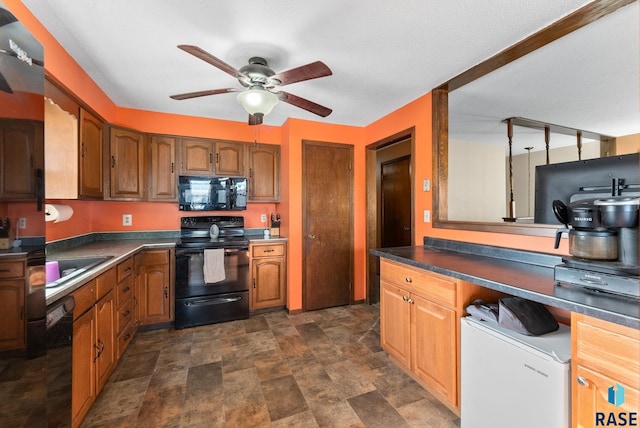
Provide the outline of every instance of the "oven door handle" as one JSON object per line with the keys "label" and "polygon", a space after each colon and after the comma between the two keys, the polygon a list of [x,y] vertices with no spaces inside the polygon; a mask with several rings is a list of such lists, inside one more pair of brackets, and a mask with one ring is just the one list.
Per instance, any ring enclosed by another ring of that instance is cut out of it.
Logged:
{"label": "oven door handle", "polygon": [[240,296],[236,297],[230,298],[213,298],[190,301],[184,302],[185,306],[208,306],[213,305],[233,303],[241,300],[243,298]]}
{"label": "oven door handle", "polygon": [[248,251],[248,248],[236,248],[228,249],[230,248],[225,248],[224,251],[225,254],[232,254],[241,252],[246,251]]}
{"label": "oven door handle", "polygon": [[[176,249],[176,256],[183,256],[185,257],[191,254],[203,254],[204,249],[200,248],[200,249],[195,248],[191,249]],[[225,248],[224,251],[225,255],[228,255],[243,252],[248,252],[248,247],[243,247],[239,248]]]}

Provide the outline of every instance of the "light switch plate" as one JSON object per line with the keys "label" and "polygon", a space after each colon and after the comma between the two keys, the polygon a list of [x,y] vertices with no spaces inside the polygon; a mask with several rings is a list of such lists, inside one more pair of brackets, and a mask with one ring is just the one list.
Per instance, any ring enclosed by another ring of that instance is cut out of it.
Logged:
{"label": "light switch plate", "polygon": [[423,182],[423,191],[426,192],[430,191],[430,179],[424,179]]}
{"label": "light switch plate", "polygon": [[430,221],[430,210],[424,210],[424,221],[425,223],[429,223]]}

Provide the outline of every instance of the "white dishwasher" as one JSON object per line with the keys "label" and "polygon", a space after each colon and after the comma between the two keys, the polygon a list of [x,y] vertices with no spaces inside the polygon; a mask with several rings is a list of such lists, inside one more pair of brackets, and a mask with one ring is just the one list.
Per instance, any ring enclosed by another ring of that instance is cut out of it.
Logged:
{"label": "white dishwasher", "polygon": [[526,336],[493,324],[467,317],[461,319],[461,428],[468,428],[543,428],[569,428],[571,423],[570,392],[570,370],[571,348],[570,328],[561,324],[559,330],[538,337]]}

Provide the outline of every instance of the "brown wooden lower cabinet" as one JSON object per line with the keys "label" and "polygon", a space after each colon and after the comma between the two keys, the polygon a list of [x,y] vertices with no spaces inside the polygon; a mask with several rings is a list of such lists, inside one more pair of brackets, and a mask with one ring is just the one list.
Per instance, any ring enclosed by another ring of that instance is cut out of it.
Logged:
{"label": "brown wooden lower cabinet", "polygon": [[[571,322],[572,332],[572,382],[571,386],[572,396],[572,427],[613,426],[632,426],[630,418],[635,418],[637,425],[638,417],[638,403],[640,403],[640,330],[615,324],[572,312]],[[618,401],[609,402],[609,388],[611,389]]]}
{"label": "brown wooden lower cabinet", "polygon": [[25,308],[25,258],[17,258],[0,261],[0,351],[15,350],[20,350],[25,349],[26,345],[25,328],[26,330],[26,322],[24,314]]}
{"label": "brown wooden lower cabinet", "polygon": [[498,298],[501,294],[476,285],[407,265],[383,259],[380,263],[381,290],[380,307],[380,324],[381,346],[397,364],[450,408],[459,413],[459,375],[460,371],[459,354],[459,318],[465,314],[464,309],[470,302],[478,298],[488,301]]}
{"label": "brown wooden lower cabinet", "polygon": [[286,305],[286,243],[250,244],[251,270],[252,277],[250,289],[250,310],[256,310],[270,308],[282,307]]}
{"label": "brown wooden lower cabinet", "polygon": [[174,264],[173,249],[159,249],[157,250],[146,250],[136,256],[135,261],[137,276],[137,296],[139,308],[139,315],[140,325],[150,325],[169,322],[173,320],[173,282],[172,274],[174,270]]}

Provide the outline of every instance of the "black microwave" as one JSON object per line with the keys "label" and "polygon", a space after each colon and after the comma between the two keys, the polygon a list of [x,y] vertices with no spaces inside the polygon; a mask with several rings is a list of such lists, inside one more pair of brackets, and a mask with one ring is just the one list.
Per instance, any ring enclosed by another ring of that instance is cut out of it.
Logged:
{"label": "black microwave", "polygon": [[179,176],[178,187],[179,210],[184,211],[214,211],[237,210],[246,210],[247,200],[247,180],[243,177],[213,177],[191,176]]}

